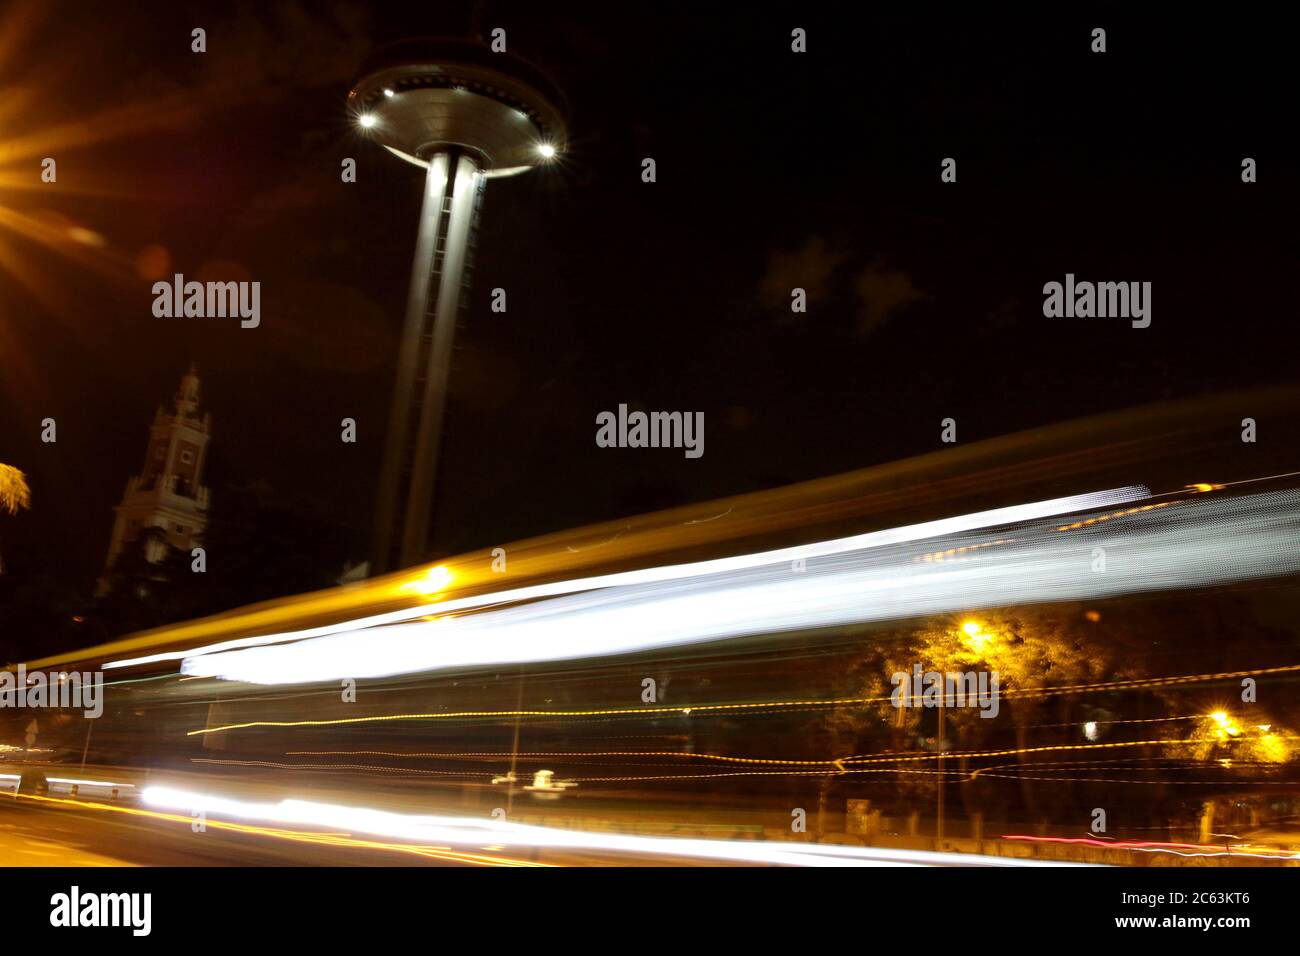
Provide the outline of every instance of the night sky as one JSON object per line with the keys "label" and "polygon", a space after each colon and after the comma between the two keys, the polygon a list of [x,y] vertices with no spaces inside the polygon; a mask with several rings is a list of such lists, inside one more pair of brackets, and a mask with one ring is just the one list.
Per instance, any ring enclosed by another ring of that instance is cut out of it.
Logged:
{"label": "night sky", "polygon": [[[845,471],[941,448],[939,420],[954,416],[962,443],[1153,401],[1294,380],[1296,160],[1291,40],[1246,11],[1173,22],[1155,13],[893,14],[737,5],[706,16],[690,4],[485,4],[480,25],[505,27],[510,49],[548,71],[567,93],[571,141],[560,164],[488,185],[472,296],[457,343],[432,539],[442,555],[606,519]],[[142,463],[149,422],[194,360],[214,422],[207,482],[213,489],[255,485],[282,504],[338,523],[356,560],[366,556],[422,176],[358,134],[344,105],[360,61],[378,45],[405,37],[468,32],[469,4],[15,4],[0,18],[0,459],[28,473],[33,510],[0,520],[0,546],[11,583],[39,574],[87,594],[107,550],[114,505]],[[150,284],[160,274],[260,280],[262,326],[243,330],[235,320],[154,318]],[[705,454],[596,448],[595,415],[618,406],[705,412]],[[1043,318],[1041,286],[1070,272],[1082,279],[1152,282],[1152,324]],[[103,237],[98,247],[60,238],[72,226]],[[793,286],[808,289],[808,314],[789,312]],[[358,420],[358,444],[339,442],[342,417]],[[58,444],[40,443],[40,419],[58,420]],[[40,183],[42,157],[57,158],[58,183]],[[1089,52],[1092,27],[1108,29],[1106,54]],[[808,30],[808,53],[790,52],[791,28]],[[491,288],[507,289],[508,313],[489,311]],[[190,53],[190,29],[207,29],[207,53]],[[342,158],[357,158],[358,183],[340,182]],[[957,183],[939,182],[943,157],[958,160]],[[1259,182],[1241,183],[1244,156],[1258,160]],[[658,182],[641,182],[642,158],[656,159]]]}

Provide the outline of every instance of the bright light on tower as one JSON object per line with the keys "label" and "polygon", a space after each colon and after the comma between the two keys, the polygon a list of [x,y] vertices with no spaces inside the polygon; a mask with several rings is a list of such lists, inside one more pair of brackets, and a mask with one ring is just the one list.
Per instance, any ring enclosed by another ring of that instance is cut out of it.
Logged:
{"label": "bright light on tower", "polygon": [[376,117],[372,114],[367,113],[359,116],[358,121],[361,126],[368,129],[374,127],[376,123]]}
{"label": "bright light on tower", "polygon": [[556,154],[556,148],[551,144],[547,143],[543,143],[538,145],[537,149],[539,154],[545,159],[552,159]]}

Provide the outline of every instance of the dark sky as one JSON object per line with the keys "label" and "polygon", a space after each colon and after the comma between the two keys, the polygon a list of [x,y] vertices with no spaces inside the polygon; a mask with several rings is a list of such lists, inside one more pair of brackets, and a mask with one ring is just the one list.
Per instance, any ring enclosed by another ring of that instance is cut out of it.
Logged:
{"label": "dark sky", "polygon": [[[1296,369],[1294,79],[1288,36],[1244,14],[1174,20],[1162,13],[878,13],[736,5],[705,14],[694,4],[484,4],[482,26],[506,28],[510,48],[546,69],[569,95],[571,146],[560,165],[488,185],[471,305],[458,339],[433,540],[445,554],[626,514],[850,470],[939,448],[939,419],[954,416],[963,443],[1144,402],[1294,379]],[[469,4],[12,4],[0,21],[0,459],[29,473],[33,511],[0,521],[0,541],[12,573],[48,572],[72,587],[88,588],[106,553],[114,505],[142,460],[149,421],[191,360],[198,362],[214,424],[209,484],[266,483],[278,497],[333,514],[366,550],[422,176],[355,133],[344,103],[358,64],[376,45],[409,36],[464,33],[472,23]],[[146,266],[150,248],[186,276],[240,276],[262,282],[262,326],[246,331],[230,320],[155,319]],[[621,403],[706,413],[705,454],[596,448],[594,416]],[[1042,317],[1042,285],[1072,272],[1088,280],[1152,281],[1152,327],[1137,331],[1121,320],[1053,320]],[[102,247],[49,238],[73,225],[102,237]],[[789,313],[790,287],[809,290],[808,314]],[[359,421],[358,445],[338,441],[344,415]],[[58,159],[58,183],[39,183],[42,157]],[[43,417],[59,421],[56,446],[38,441]],[[1259,183],[1240,182],[1242,157],[1258,159]],[[808,54],[789,52],[794,26],[808,29]],[[357,158],[359,183],[340,182],[340,160]],[[1088,51],[1094,25],[1108,29],[1106,54]],[[957,158],[958,183],[940,183],[940,160]],[[488,310],[491,288],[508,291],[507,314]],[[192,27],[207,29],[208,52],[190,53]],[[658,182],[640,181],[641,158],[657,160]]]}

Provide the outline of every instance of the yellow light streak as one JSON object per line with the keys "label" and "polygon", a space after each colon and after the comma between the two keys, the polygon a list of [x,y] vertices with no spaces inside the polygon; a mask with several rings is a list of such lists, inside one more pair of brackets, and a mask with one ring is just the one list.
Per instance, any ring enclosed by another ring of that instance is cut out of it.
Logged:
{"label": "yellow light streak", "polygon": [[[392,851],[447,861],[494,866],[548,867],[550,864],[505,857],[498,857],[455,851],[448,847],[430,846],[359,839],[350,836],[271,828],[248,824],[240,824],[206,818],[204,824],[209,828],[304,843],[337,847]],[[100,811],[107,811],[190,826],[194,819],[189,816],[73,799],[45,797],[28,794],[17,794],[18,799],[50,804],[59,804]]]}

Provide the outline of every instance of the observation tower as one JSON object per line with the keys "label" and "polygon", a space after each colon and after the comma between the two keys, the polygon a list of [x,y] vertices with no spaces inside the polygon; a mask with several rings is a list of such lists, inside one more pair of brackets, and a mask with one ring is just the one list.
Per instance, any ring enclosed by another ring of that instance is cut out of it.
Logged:
{"label": "observation tower", "polygon": [[359,127],[395,156],[425,169],[425,181],[380,484],[372,568],[376,573],[420,563],[425,557],[456,321],[466,301],[482,197],[487,179],[520,174],[561,154],[566,136],[561,95],[548,78],[525,60],[467,39],[407,40],[381,50],[363,67],[363,75],[349,94],[349,107]]}

